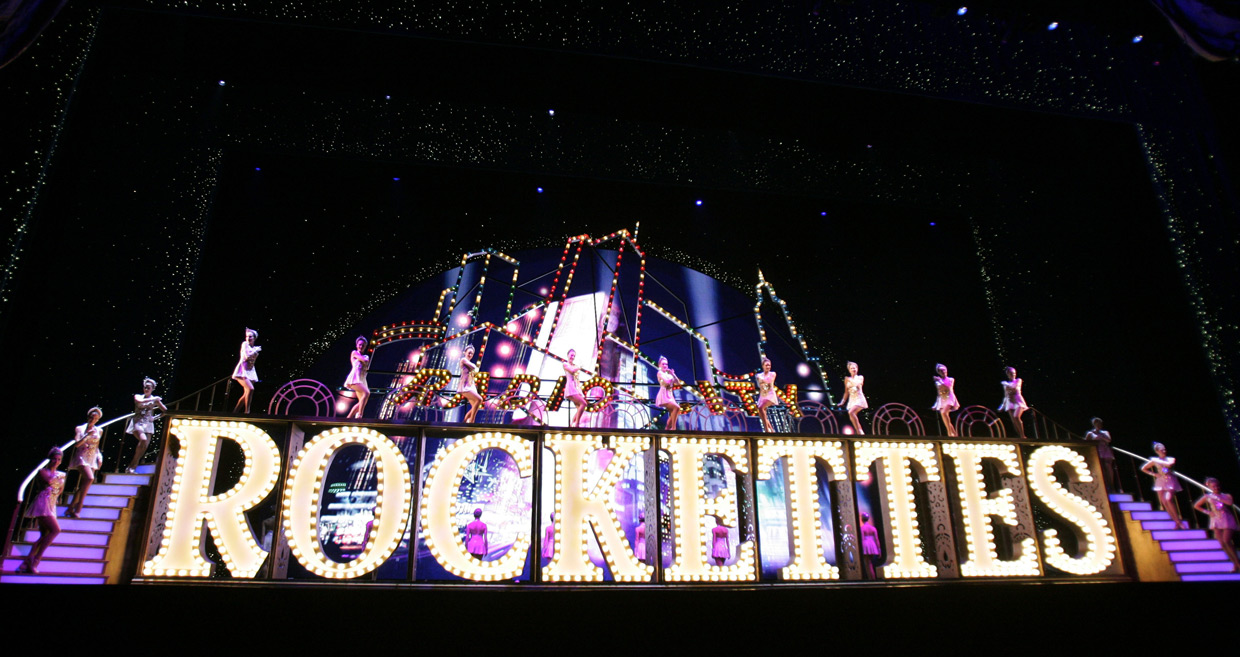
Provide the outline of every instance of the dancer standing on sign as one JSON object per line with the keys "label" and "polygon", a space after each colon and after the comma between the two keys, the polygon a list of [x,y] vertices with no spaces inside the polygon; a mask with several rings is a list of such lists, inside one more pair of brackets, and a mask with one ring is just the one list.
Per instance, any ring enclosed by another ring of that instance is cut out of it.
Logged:
{"label": "dancer standing on sign", "polygon": [[1206,514],[1210,517],[1209,527],[1212,531],[1213,536],[1221,545],[1233,563],[1236,571],[1240,572],[1240,560],[1232,543],[1232,535],[1237,526],[1236,518],[1231,508],[1234,502],[1232,495],[1221,492],[1219,481],[1212,476],[1205,479],[1205,486],[1211,491],[1198,499],[1193,508]]}
{"label": "dancer standing on sign", "polygon": [[723,566],[728,559],[732,556],[729,539],[729,528],[725,526],[721,517],[716,516],[716,526],[711,530],[712,540],[712,557],[715,561],[717,566]]}
{"label": "dancer standing on sign", "polygon": [[66,509],[65,518],[78,518],[84,503],[84,499],[95,479],[95,474],[102,464],[102,454],[99,448],[99,443],[102,437],[102,430],[96,425],[103,415],[100,407],[92,407],[88,412],[88,422],[75,428],[75,439],[76,443],[72,462],[69,468],[79,470],[80,476],[72,504]]}
{"label": "dancer standing on sign", "polygon": [[655,405],[666,410],[668,414],[665,426],[665,430],[675,430],[678,418],[680,414],[680,408],[674,397],[673,390],[682,383],[677,377],[674,371],[668,365],[668,359],[661,355],[658,362],[659,366],[658,379],[660,388],[655,401]]}
{"label": "dancer standing on sign", "polygon": [[370,358],[365,352],[368,341],[364,336],[358,336],[355,341],[355,349],[350,356],[351,369],[344,384],[346,388],[353,390],[357,396],[357,401],[347,414],[345,418],[361,418],[370,394],[367,379],[367,374],[370,363]]}
{"label": "dancer standing on sign", "polygon": [[242,396],[234,408],[234,412],[243,407],[246,414],[250,413],[251,402],[255,383],[259,381],[256,373],[255,362],[262,348],[254,344],[258,336],[257,331],[246,327],[245,333],[246,337],[240,348],[240,358],[231,376],[243,389]]}
{"label": "dancer standing on sign", "polygon": [[1152,446],[1157,456],[1150,459],[1141,467],[1141,471],[1154,477],[1153,489],[1158,497],[1163,511],[1167,512],[1178,528],[1187,528],[1180,515],[1175,499],[1175,495],[1181,488],[1172,469],[1176,461],[1174,457],[1167,456],[1166,449],[1162,443],[1155,442]]}
{"label": "dancer standing on sign", "polygon": [[152,395],[157,385],[156,381],[148,377],[143,380],[143,394],[134,395],[135,410],[133,415],[127,422],[125,433],[133,435],[138,441],[133,458],[126,472],[135,473],[149,445],[150,438],[154,435],[154,412],[157,408],[164,413],[168,410],[163,403],[161,397]]}
{"label": "dancer standing on sign", "polygon": [[756,375],[759,392],[759,397],[757,401],[757,406],[764,430],[768,433],[775,433],[769,418],[767,409],[779,403],[778,397],[775,391],[774,382],[777,374],[772,371],[771,361],[763,356],[761,363],[762,371]]}
{"label": "dancer standing on sign", "polygon": [[488,552],[487,525],[480,519],[483,512],[482,508],[476,508],[473,513],[474,520],[466,526],[466,547],[468,552],[474,557],[480,560],[484,559]]}
{"label": "dancer standing on sign", "polygon": [[48,454],[46,467],[38,471],[37,481],[43,486],[36,495],[26,513],[26,517],[35,519],[39,526],[40,535],[25,559],[17,569],[18,573],[36,573],[43,554],[60,532],[60,527],[56,515],[57,503],[65,484],[66,473],[58,471],[63,458],[63,453],[59,448],[53,447]]}
{"label": "dancer standing on sign", "polygon": [[579,427],[581,419],[586,410],[588,403],[577,379],[577,374],[582,368],[575,363],[576,350],[570,349],[567,354],[567,360],[562,364],[566,379],[564,391],[564,398],[572,401],[576,406],[576,411],[570,423],[570,427]]}
{"label": "dancer standing on sign", "polygon": [[1007,412],[1010,416],[1018,437],[1022,439],[1026,438],[1021,416],[1029,408],[1022,394],[1023,381],[1016,376],[1016,369],[1012,367],[1005,367],[1006,380],[1001,382],[1004,392],[1004,400],[999,408],[999,412]]}
{"label": "dancer standing on sign", "polygon": [[1091,420],[1093,429],[1085,434],[1086,439],[1096,442],[1096,448],[1106,488],[1109,492],[1115,490],[1115,482],[1117,473],[1114,454],[1110,447],[1111,439],[1109,432],[1102,429],[1103,422],[1100,418],[1096,417]]}
{"label": "dancer standing on sign", "polygon": [[938,412],[949,437],[956,437],[956,432],[949,414],[959,409],[960,405],[954,393],[954,378],[948,376],[948,371],[946,366],[942,364],[936,364],[936,374],[934,378],[937,396],[936,401],[932,408]]}
{"label": "dancer standing on sign", "polygon": [[473,423],[478,410],[482,405],[483,399],[476,387],[475,376],[478,366],[470,360],[475,353],[473,345],[468,345],[465,349],[459,362],[461,367],[460,382],[458,393],[467,400],[470,406],[462,421],[466,423]]}
{"label": "dancer standing on sign", "polygon": [[858,413],[863,409],[869,408],[863,392],[864,376],[858,374],[859,369],[857,363],[848,361],[847,368],[849,375],[845,377],[845,389],[841,404],[847,412],[854,431],[859,435],[864,435]]}

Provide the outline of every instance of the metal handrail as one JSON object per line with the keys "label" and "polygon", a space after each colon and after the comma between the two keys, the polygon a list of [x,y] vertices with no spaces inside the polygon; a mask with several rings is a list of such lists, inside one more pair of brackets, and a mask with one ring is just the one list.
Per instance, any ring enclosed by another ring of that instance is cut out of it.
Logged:
{"label": "metal handrail", "polygon": [[212,390],[213,394],[212,398],[209,403],[209,407],[214,406],[214,388],[225,382],[231,383],[233,377],[223,377],[195,391],[188,394],[181,398],[166,404],[168,406],[180,411],[180,405],[193,397],[195,398],[195,410],[197,410],[197,403],[202,393],[208,390]]}
{"label": "metal handrail", "polygon": [[[17,501],[19,505],[24,501],[24,494],[26,489],[37,473],[45,467],[49,461],[45,458],[29,473],[19,486],[17,493]],[[96,425],[101,430],[114,423],[132,417],[135,413],[129,413]],[[63,452],[76,444],[78,440],[74,439],[59,447]]]}
{"label": "metal handrail", "polygon": [[[1192,485],[1206,493],[1213,492],[1203,484],[1174,470],[1170,473],[1174,475],[1179,479]],[[1149,463],[1151,459],[1146,458],[1136,454],[1112,445],[1111,447],[1112,451],[1123,454],[1142,463],[1143,465]],[[1240,505],[1232,504],[1232,508],[1233,512],[1240,512]]]}

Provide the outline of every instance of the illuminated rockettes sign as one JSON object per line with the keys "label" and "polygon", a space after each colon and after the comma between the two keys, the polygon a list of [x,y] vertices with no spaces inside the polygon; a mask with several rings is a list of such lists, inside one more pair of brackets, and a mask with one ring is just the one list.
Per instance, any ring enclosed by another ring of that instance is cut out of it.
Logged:
{"label": "illuminated rockettes sign", "polygon": [[[841,545],[857,545],[852,495],[833,496],[830,510],[819,503],[820,481],[847,492],[875,477],[887,552],[882,568],[885,578],[1045,576],[1104,576],[1122,573],[1108,510],[1084,453],[1064,445],[924,440],[772,439],[761,437],[660,437],[574,433],[519,434],[484,431],[465,434],[438,451],[423,472],[418,491],[405,455],[384,433],[356,426],[336,426],[310,437],[289,460],[282,478],[280,449],[267,432],[249,423],[176,418],[169,427],[180,448],[165,463],[164,481],[170,492],[157,501],[142,578],[207,578],[214,566],[204,555],[203,536],[208,532],[232,578],[255,578],[271,555],[256,539],[246,515],[283,483],[277,533],[297,563],[320,578],[351,579],[372,573],[394,554],[407,532],[421,539],[437,563],[454,576],[478,582],[507,581],[521,576],[535,538],[532,528],[518,533],[505,553],[485,561],[470,547],[459,523],[462,482],[483,450],[500,450],[510,456],[522,483],[549,488],[555,520],[538,579],[547,583],[604,581],[605,572],[589,554],[595,544],[614,582],[748,582],[761,577],[759,532],[754,531],[754,485],[783,468],[789,560],[779,573],[779,581],[839,580],[847,549],[837,549],[836,565],[824,558],[825,538],[834,529]],[[338,451],[356,445],[370,451],[377,483],[373,512],[360,553],[344,562],[330,558],[322,546],[318,530],[327,472]],[[622,527],[614,500],[625,467],[635,461],[657,464],[656,449],[667,458],[669,494],[646,490],[659,499],[646,507],[672,550],[659,550],[659,529],[631,541]],[[237,485],[222,494],[212,494],[218,444],[225,440],[236,443],[245,459]],[[737,485],[711,489],[706,475],[707,463],[725,462]],[[722,543],[728,556],[720,557],[719,528],[740,528],[739,541]],[[1054,518],[1036,530],[1031,512],[1034,503]],[[535,468],[535,450],[547,455],[548,481]],[[918,494],[929,497],[929,504],[918,505]],[[984,463],[999,479],[983,475]]]}

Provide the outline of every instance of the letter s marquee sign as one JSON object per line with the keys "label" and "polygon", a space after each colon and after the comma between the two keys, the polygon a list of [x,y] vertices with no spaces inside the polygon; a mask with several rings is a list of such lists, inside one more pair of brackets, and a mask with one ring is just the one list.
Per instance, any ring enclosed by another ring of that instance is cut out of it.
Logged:
{"label": "letter s marquee sign", "polygon": [[[275,420],[251,423],[178,416],[168,424],[176,449],[164,450],[140,579],[185,581],[226,571],[232,579],[286,580],[272,553],[282,554],[319,580],[351,580],[372,574],[405,545],[407,552],[421,552],[453,577],[476,582],[619,583],[800,582],[861,579],[858,500],[864,499],[884,547],[880,567],[885,578],[1063,578],[1123,576],[1112,519],[1092,446],[1077,444],[879,437],[657,435],[582,431],[538,432],[520,430]],[[501,452],[517,488],[532,492],[505,550],[474,554],[464,527],[474,504],[461,495],[479,475],[482,454]],[[364,449],[374,484],[367,494],[365,530],[347,559],[329,556],[323,545],[322,516],[331,463],[345,448]],[[240,449],[240,474],[229,490],[218,491],[221,445],[228,441]],[[269,548],[247,513],[260,505],[275,506]],[[618,500],[642,498],[641,529],[622,523]],[[416,463],[384,430],[417,440]],[[432,457],[426,452],[430,433],[444,438]],[[641,471],[644,493],[621,477]],[[206,535],[220,556],[215,564],[207,558]],[[776,503],[757,503],[759,486]],[[538,525],[553,512],[554,526]]]}

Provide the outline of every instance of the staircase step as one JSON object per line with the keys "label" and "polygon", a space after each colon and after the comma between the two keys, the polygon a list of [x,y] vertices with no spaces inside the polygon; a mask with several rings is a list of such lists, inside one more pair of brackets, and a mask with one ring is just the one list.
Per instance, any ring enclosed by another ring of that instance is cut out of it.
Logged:
{"label": "staircase step", "polygon": [[103,533],[111,533],[115,523],[111,521],[84,519],[59,518],[59,523],[62,531],[79,531]]}
{"label": "staircase step", "polygon": [[1170,520],[1145,520],[1141,522],[1141,527],[1145,530],[1149,531],[1160,530],[1176,530],[1178,529],[1175,522]]}
{"label": "staircase step", "polygon": [[101,585],[106,583],[106,578],[102,576],[80,576],[60,574],[25,574],[5,573],[0,575],[0,583],[70,585]]}
{"label": "staircase step", "polygon": [[[121,509],[118,508],[98,507],[84,506],[80,515],[85,519],[112,520],[119,520]],[[57,512],[58,518],[63,518],[68,506],[57,506]]]}
{"label": "staircase step", "polygon": [[1181,581],[1189,582],[1194,581],[1240,581],[1240,574],[1233,574],[1210,574],[1182,575]]}
{"label": "staircase step", "polygon": [[[101,560],[67,560],[51,559],[44,556],[39,565],[40,574],[103,575],[106,563]],[[21,559],[9,558],[4,560],[2,570],[8,572],[14,572],[23,563]]]}
{"label": "staircase step", "polygon": [[[44,551],[44,558],[101,560],[105,559],[106,547],[98,547],[62,546],[54,543]],[[33,545],[28,543],[13,543],[9,557],[18,557],[23,558],[29,555]]]}
{"label": "staircase step", "polygon": [[1168,529],[1170,530],[1154,531],[1151,532],[1153,539],[1159,541],[1192,540],[1199,540],[1208,538],[1205,530],[1199,530]]}
{"label": "staircase step", "polygon": [[1205,550],[1220,550],[1220,544],[1217,540],[1211,539],[1204,539],[1200,540],[1174,540],[1160,541],[1160,547],[1166,552]]}
{"label": "staircase step", "polygon": [[104,475],[104,481],[108,484],[117,484],[135,486],[146,486],[150,484],[151,475],[147,474],[109,473]]}
{"label": "staircase step", "polygon": [[1123,511],[1151,511],[1152,507],[1151,503],[1145,502],[1119,502],[1119,508]]}
{"label": "staircase step", "polygon": [[1130,514],[1133,520],[1143,521],[1150,520],[1170,520],[1170,515],[1164,511],[1134,511]]}
{"label": "staircase step", "polygon": [[1215,550],[1201,550],[1174,552],[1170,552],[1169,556],[1172,561],[1177,563],[1186,562],[1224,561],[1229,563],[1227,554],[1220,548]]}
{"label": "staircase step", "polygon": [[1183,562],[1174,564],[1176,571],[1181,574],[1204,573],[1228,573],[1233,572],[1233,564],[1229,561],[1223,561],[1221,562],[1214,561],[1210,562]]}
{"label": "staircase step", "polygon": [[1109,495],[1109,500],[1112,502],[1130,502],[1134,500],[1131,494],[1116,494],[1114,493]]}
{"label": "staircase step", "polygon": [[124,508],[128,507],[133,498],[129,496],[96,495],[92,487],[92,492],[85,497],[83,507],[95,507]]}
{"label": "staircase step", "polygon": [[[52,545],[96,546],[107,547],[110,537],[110,533],[77,532],[63,531],[53,540]],[[23,536],[24,542],[33,543],[38,540],[40,533],[36,530],[27,530]]]}
{"label": "staircase step", "polygon": [[91,486],[88,498],[92,495],[97,494],[108,496],[132,497],[137,495],[139,490],[139,485],[124,484],[117,482],[112,483],[96,483]]}
{"label": "staircase step", "polygon": [[154,475],[156,467],[154,464],[148,464],[146,465],[139,465],[136,469],[137,474],[144,475]]}

